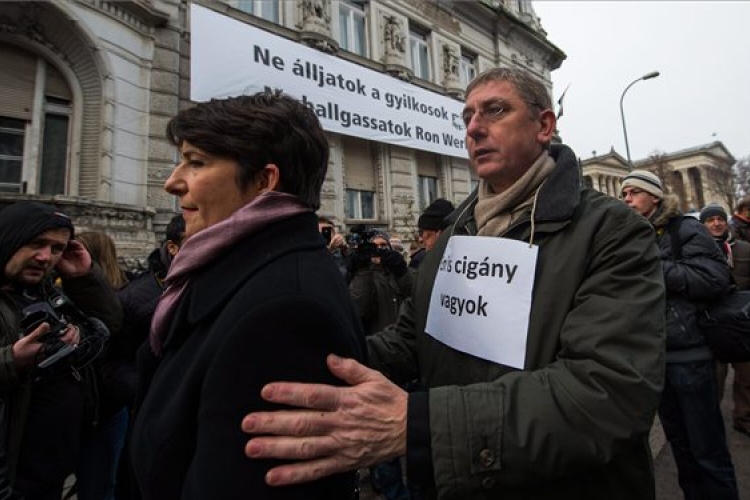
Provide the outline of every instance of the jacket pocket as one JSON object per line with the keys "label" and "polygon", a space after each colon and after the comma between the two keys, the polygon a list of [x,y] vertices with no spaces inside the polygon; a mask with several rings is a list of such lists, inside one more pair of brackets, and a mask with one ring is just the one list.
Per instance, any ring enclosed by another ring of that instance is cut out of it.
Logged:
{"label": "jacket pocket", "polygon": [[667,340],[666,344],[667,350],[675,350],[686,349],[699,346],[704,345],[705,341],[697,323],[696,310],[694,306],[688,303],[682,304],[678,302],[668,304],[666,314],[666,320]]}

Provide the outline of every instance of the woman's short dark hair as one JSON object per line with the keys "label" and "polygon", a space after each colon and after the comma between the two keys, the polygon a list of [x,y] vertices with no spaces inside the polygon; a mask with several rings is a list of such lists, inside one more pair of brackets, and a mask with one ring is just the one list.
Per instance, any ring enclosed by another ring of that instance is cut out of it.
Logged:
{"label": "woman's short dark hair", "polygon": [[207,153],[236,161],[240,166],[237,184],[244,189],[267,164],[276,164],[280,173],[280,185],[277,190],[295,195],[316,210],[320,205],[320,193],[327,169],[329,153],[329,145],[315,112],[295,99],[277,91],[220,99],[213,99],[182,111],[168,123],[166,132],[169,142],[179,147],[186,141]]}

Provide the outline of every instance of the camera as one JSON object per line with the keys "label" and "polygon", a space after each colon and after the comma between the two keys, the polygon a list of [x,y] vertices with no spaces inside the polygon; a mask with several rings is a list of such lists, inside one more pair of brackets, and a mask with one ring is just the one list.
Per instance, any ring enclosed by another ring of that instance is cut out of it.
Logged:
{"label": "camera", "polygon": [[[50,302],[44,301],[30,304],[22,310],[21,326],[27,335],[44,323],[48,323],[50,330],[40,339],[43,343],[44,359],[37,364],[38,368],[46,368],[67,357],[75,351],[75,346],[63,342],[59,339],[67,329],[69,324],[67,318],[63,315],[59,314]],[[63,305],[65,301],[63,297],[57,296],[52,299],[58,307]]]}
{"label": "camera", "polygon": [[324,227],[321,229],[321,233],[326,243],[326,244],[330,244],[331,241],[333,237],[333,228],[331,227]]}
{"label": "camera", "polygon": [[363,225],[356,225],[351,228],[351,232],[347,237],[347,242],[349,246],[353,251],[352,255],[350,272],[354,273],[358,270],[370,266],[372,257],[380,257],[385,254],[388,250],[379,248],[373,243],[369,241],[379,234],[378,231],[367,227]]}
{"label": "camera", "polygon": [[346,240],[349,247],[354,250],[358,250],[361,247],[367,248],[369,244],[370,239],[376,235],[377,231],[373,230],[362,224],[358,224],[351,227],[350,234],[346,235]]}

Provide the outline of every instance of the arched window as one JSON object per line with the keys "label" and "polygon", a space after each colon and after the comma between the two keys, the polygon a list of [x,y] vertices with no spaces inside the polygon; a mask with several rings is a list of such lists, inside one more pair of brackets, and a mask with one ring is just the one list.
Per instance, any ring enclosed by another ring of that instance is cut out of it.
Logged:
{"label": "arched window", "polygon": [[66,193],[68,189],[68,180],[70,141],[70,126],[72,111],[72,92],[62,73],[51,63],[31,52],[10,44],[0,44],[0,101],[0,192],[24,192],[53,195]]}

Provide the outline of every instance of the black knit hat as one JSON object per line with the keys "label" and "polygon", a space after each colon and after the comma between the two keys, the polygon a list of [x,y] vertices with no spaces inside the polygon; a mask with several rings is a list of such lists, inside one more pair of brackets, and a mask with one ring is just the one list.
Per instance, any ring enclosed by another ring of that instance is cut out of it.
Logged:
{"label": "black knit hat", "polygon": [[446,199],[438,198],[428,205],[418,220],[418,228],[421,230],[443,230],[448,224],[444,219],[454,211],[454,207],[452,203]]}
{"label": "black knit hat", "polygon": [[699,218],[700,218],[700,222],[705,223],[706,220],[711,217],[718,216],[722,217],[726,222],[728,219],[727,213],[723,207],[716,203],[710,203],[705,207],[701,210]]}
{"label": "black knit hat", "polygon": [[[0,211],[0,269],[4,269],[11,257],[22,247],[38,235],[48,230],[65,228],[70,230],[70,239],[74,237],[74,227],[70,218],[53,206],[31,201],[21,201],[8,206]],[[0,282],[4,276],[4,271],[0,275]]]}

